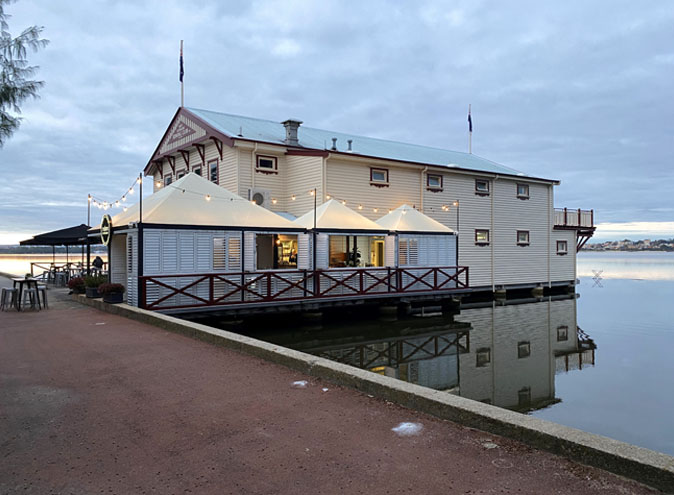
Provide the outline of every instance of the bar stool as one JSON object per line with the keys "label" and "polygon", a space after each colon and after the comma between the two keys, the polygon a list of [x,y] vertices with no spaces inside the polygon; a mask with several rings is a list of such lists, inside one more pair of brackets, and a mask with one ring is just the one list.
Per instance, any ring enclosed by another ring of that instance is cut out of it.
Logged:
{"label": "bar stool", "polygon": [[27,299],[30,304],[30,307],[33,309],[37,308],[39,311],[41,308],[41,306],[37,289],[33,288],[24,288],[23,293],[22,310],[26,307]]}
{"label": "bar stool", "polygon": [[64,272],[59,271],[55,273],[55,285],[61,287],[65,286],[66,284],[66,273]]}
{"label": "bar stool", "polygon": [[0,310],[6,311],[16,304],[16,299],[18,296],[18,289],[14,288],[2,288],[0,299]]}
{"label": "bar stool", "polygon": [[37,286],[38,294],[41,295],[42,299],[42,306],[46,309],[48,309],[47,290],[47,286],[41,284]]}

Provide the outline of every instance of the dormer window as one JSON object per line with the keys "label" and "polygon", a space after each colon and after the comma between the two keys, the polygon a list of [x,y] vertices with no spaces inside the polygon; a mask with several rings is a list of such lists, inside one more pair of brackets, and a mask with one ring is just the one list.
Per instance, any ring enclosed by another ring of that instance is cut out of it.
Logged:
{"label": "dormer window", "polygon": [[256,171],[262,173],[269,173],[273,174],[278,173],[278,163],[276,157],[258,155],[256,163]]}
{"label": "dormer window", "polygon": [[490,194],[489,181],[487,180],[486,180],[479,179],[475,180],[475,194],[477,195],[486,196]]}
{"label": "dormer window", "polygon": [[165,187],[171,184],[172,182],[172,176],[170,175],[168,175],[164,177],[164,185]]}
{"label": "dormer window", "polygon": [[218,165],[218,160],[213,160],[208,163],[209,180],[217,184],[219,182]]}

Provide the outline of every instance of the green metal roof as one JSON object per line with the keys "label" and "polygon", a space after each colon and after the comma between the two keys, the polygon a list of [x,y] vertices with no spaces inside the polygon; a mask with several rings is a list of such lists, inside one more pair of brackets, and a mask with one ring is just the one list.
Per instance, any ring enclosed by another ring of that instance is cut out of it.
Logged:
{"label": "green metal roof", "polygon": [[[332,151],[333,138],[337,138],[336,151],[348,153],[348,140],[352,140],[352,154],[431,165],[465,169],[500,174],[527,176],[527,174],[472,154],[368,137],[317,129],[302,125],[297,133],[300,147],[310,149]],[[272,121],[228,114],[200,109],[186,108],[191,112],[224,134],[231,137],[284,145],[286,134],[285,127],[280,123]]]}

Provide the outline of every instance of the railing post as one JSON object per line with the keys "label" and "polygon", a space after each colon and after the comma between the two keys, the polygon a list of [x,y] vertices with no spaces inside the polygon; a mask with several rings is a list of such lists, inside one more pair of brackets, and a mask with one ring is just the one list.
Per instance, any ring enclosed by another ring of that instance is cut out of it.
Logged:
{"label": "railing post", "polygon": [[593,210],[592,208],[590,211],[590,216],[591,222],[590,227],[594,227]]}
{"label": "railing post", "polygon": [[364,282],[363,278],[364,272],[363,270],[359,270],[359,280],[360,290],[360,294],[363,294],[364,290]]}
{"label": "railing post", "polygon": [[212,305],[214,302],[214,275],[210,274],[209,277],[209,301]]}
{"label": "railing post", "polygon": [[565,206],[564,211],[564,226],[566,226],[568,225],[567,218],[567,209]]}
{"label": "railing post", "polygon": [[387,281],[388,291],[390,294],[391,290],[391,286],[392,284],[391,277],[391,268],[389,265],[387,268]]}
{"label": "railing post", "polygon": [[434,290],[437,290],[438,284],[437,282],[438,268],[436,267],[433,268],[434,279],[433,286]]}
{"label": "railing post", "polygon": [[266,299],[269,300],[271,299],[271,290],[272,292],[271,285],[271,281],[272,283],[271,277],[271,273],[268,273],[266,274],[267,278],[267,295]]}
{"label": "railing post", "polygon": [[582,225],[581,214],[581,210],[579,207],[578,212],[578,226],[581,227]]}

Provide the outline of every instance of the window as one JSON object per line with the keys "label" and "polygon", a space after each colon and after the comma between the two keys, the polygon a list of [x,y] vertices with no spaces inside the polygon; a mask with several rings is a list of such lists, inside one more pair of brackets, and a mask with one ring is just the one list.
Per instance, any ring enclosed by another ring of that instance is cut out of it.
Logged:
{"label": "window", "polygon": [[261,270],[280,269],[297,268],[297,256],[298,250],[297,235],[269,234],[258,234],[256,237],[256,247],[257,269]]}
{"label": "window", "polygon": [[388,186],[389,182],[389,173],[388,169],[376,168],[370,168],[370,181],[371,185],[378,186]]}
{"label": "window", "polygon": [[419,266],[418,251],[418,239],[412,238],[399,238],[398,250],[399,266]]}
{"label": "window", "polygon": [[476,229],[475,232],[475,244],[478,245],[488,245],[489,243],[489,230],[483,229]]}
{"label": "window", "polygon": [[476,351],[476,367],[484,367],[488,365],[491,361],[490,352],[490,348],[481,348]]}
{"label": "window", "polygon": [[558,327],[557,328],[557,340],[558,342],[567,341],[568,339],[568,326],[560,326]]}
{"label": "window", "polygon": [[529,185],[527,184],[520,184],[518,183],[516,187],[517,187],[517,197],[521,199],[529,199]]}
{"label": "window", "polygon": [[241,271],[241,240],[239,236],[229,235],[226,237],[213,237],[213,269],[217,271]]}
{"label": "window", "polygon": [[490,181],[486,180],[477,179],[476,181],[475,179],[475,194],[484,196],[489,195],[489,182]]}
{"label": "window", "polygon": [[192,172],[199,176],[203,175],[202,174],[202,170],[200,166],[199,167],[195,167]]}
{"label": "window", "polygon": [[263,173],[277,173],[278,166],[276,157],[258,155],[256,165],[256,171]]}
{"label": "window", "polygon": [[436,175],[428,174],[427,177],[427,188],[430,190],[442,190],[443,186],[443,175]]}
{"label": "window", "polygon": [[385,261],[385,248],[383,236],[375,236],[329,235],[329,267],[366,267],[383,266]]}
{"label": "window", "polygon": [[185,176],[186,172],[185,169],[184,169],[177,172],[177,179],[179,179]]}
{"label": "window", "polygon": [[208,163],[209,176],[209,180],[217,184],[219,181],[218,166],[218,162],[217,160],[213,160]]}
{"label": "window", "polygon": [[530,342],[528,341],[523,341],[518,343],[518,358],[522,358],[529,357],[531,353],[530,348]]}
{"label": "window", "polygon": [[557,254],[560,255],[564,255],[568,253],[568,244],[566,240],[558,240],[556,243],[557,250]]}
{"label": "window", "polygon": [[172,176],[170,175],[164,177],[164,186],[167,186],[171,184],[172,182]]}
{"label": "window", "polygon": [[517,245],[522,246],[528,246],[530,242],[530,236],[529,231],[519,231],[518,229],[517,234]]}

